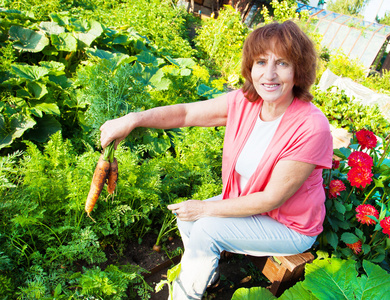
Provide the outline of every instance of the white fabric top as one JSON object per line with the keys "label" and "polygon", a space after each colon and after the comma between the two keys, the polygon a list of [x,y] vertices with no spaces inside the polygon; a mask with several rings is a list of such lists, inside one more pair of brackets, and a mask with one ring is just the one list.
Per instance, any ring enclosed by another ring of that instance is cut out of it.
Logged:
{"label": "white fabric top", "polygon": [[240,187],[241,191],[244,188],[251,176],[255,171],[272,139],[281,120],[283,115],[274,121],[266,122],[263,121],[258,117],[255,125],[247,141],[238,158],[235,168],[236,172],[240,175]]}

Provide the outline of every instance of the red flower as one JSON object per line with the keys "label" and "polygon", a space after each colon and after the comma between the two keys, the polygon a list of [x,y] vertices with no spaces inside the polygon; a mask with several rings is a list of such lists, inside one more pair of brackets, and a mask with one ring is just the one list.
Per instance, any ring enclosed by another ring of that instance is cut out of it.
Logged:
{"label": "red flower", "polygon": [[359,205],[356,209],[357,214],[356,217],[359,222],[363,224],[371,225],[376,223],[375,220],[372,219],[367,216],[373,216],[377,218],[379,218],[379,213],[374,206],[373,206],[369,204],[361,204],[363,205]]}
{"label": "red flower", "polygon": [[341,180],[332,180],[329,185],[329,198],[335,198],[340,195],[340,192],[346,190],[346,188],[344,184]]}
{"label": "red flower", "polygon": [[333,159],[332,162],[332,169],[338,169],[340,165],[340,161],[335,159]]}
{"label": "red flower", "polygon": [[352,249],[355,254],[359,254],[361,252],[362,248],[362,243],[359,239],[359,241],[352,244],[346,244],[348,248]]}
{"label": "red flower", "polygon": [[358,167],[371,168],[373,165],[373,158],[369,155],[366,153],[359,151],[355,151],[350,154],[348,158],[348,165],[352,167]]}
{"label": "red flower", "polygon": [[354,167],[348,172],[347,177],[350,182],[352,186],[359,187],[361,186],[362,188],[366,187],[366,185],[371,183],[373,174],[369,168],[359,167]]}
{"label": "red flower", "polygon": [[366,148],[371,149],[373,149],[377,144],[377,138],[371,131],[363,129],[356,133],[356,137],[360,145],[362,150]]}
{"label": "red flower", "polygon": [[390,217],[386,217],[380,221],[380,225],[383,229],[383,233],[389,235],[389,239],[390,237]]}

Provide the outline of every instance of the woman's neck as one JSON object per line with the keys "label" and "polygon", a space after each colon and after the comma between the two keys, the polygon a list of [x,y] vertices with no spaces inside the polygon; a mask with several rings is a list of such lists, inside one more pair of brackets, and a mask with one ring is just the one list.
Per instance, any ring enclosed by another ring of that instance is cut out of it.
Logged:
{"label": "woman's neck", "polygon": [[283,115],[292,102],[294,98],[294,96],[289,102],[282,104],[271,103],[263,102],[263,104],[259,116],[261,120],[265,122],[269,122],[273,121],[277,119],[282,115]]}

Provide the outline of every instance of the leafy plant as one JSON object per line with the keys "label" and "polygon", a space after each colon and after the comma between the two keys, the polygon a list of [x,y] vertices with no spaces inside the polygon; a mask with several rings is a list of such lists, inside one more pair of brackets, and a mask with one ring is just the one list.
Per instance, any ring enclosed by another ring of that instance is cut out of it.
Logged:
{"label": "leafy plant", "polygon": [[390,290],[390,275],[378,266],[368,261],[363,261],[364,274],[358,274],[354,260],[344,260],[337,258],[328,258],[326,259],[317,259],[305,266],[305,279],[284,292],[279,298],[274,297],[269,290],[263,287],[243,288],[237,289],[233,295],[232,300],[278,299],[282,300],[291,299],[369,299],[384,299]]}
{"label": "leafy plant", "polygon": [[338,128],[344,128],[349,131],[354,131],[358,128],[367,128],[375,132],[380,135],[386,135],[389,131],[389,122],[383,115],[377,105],[364,105],[356,101],[351,100],[345,93],[343,90],[338,90],[334,91],[331,87],[328,91],[322,91],[315,85],[312,90],[314,97],[314,102],[322,111],[327,116],[329,123]]}
{"label": "leafy plant", "polygon": [[171,300],[173,299],[173,282],[178,276],[180,272],[181,265],[180,263],[170,268],[167,272],[167,278],[166,280],[162,280],[157,284],[156,285],[155,289],[156,293],[157,293],[162,290],[164,285],[167,284],[168,286],[169,292],[169,296]]}
{"label": "leafy plant", "polygon": [[145,270],[137,266],[130,265],[119,266],[110,265],[103,271],[98,267],[87,270],[80,276],[79,281],[81,288],[81,296],[86,297],[90,296],[97,297],[101,297],[101,299],[107,299],[118,300],[128,298],[126,293],[131,285],[131,293],[132,297],[140,296],[140,299],[150,299],[148,292],[152,289],[145,281],[140,273]]}
{"label": "leafy plant", "polygon": [[177,230],[177,225],[175,224],[176,220],[176,219],[173,215],[169,214],[166,213],[163,223],[160,229],[158,234],[157,239],[154,246],[153,245],[153,250],[159,252],[161,251],[161,247],[160,243],[162,240],[162,238],[172,231]]}
{"label": "leafy plant", "polygon": [[326,202],[327,214],[323,232],[319,238],[321,250],[331,250],[327,247],[332,247],[331,253],[332,257],[337,257],[353,259],[359,268],[364,259],[376,263],[388,263],[388,251],[390,247],[389,239],[390,233],[390,208],[389,203],[390,163],[387,158],[390,151],[388,138],[378,142],[376,136],[370,131],[363,129],[355,133],[351,145],[347,148],[335,149],[335,154],[340,160],[335,162],[332,170],[324,171],[327,198]]}
{"label": "leafy plant", "polygon": [[230,86],[237,86],[238,82],[242,82],[241,73],[241,53],[244,41],[250,30],[241,22],[241,17],[239,12],[229,5],[225,5],[223,10],[221,10],[217,19],[211,18],[204,22],[203,26],[196,31],[198,35],[194,38],[196,47],[202,52],[202,57],[210,68],[216,70],[217,74],[221,74]]}

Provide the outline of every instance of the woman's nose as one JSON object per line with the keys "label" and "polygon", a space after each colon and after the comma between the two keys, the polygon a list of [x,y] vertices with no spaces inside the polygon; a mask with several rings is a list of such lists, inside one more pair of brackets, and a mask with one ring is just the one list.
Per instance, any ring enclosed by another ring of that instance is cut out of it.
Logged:
{"label": "woman's nose", "polygon": [[266,67],[265,74],[265,78],[269,80],[271,80],[275,78],[276,74],[276,67],[274,63],[268,63]]}

